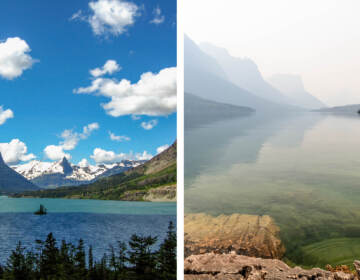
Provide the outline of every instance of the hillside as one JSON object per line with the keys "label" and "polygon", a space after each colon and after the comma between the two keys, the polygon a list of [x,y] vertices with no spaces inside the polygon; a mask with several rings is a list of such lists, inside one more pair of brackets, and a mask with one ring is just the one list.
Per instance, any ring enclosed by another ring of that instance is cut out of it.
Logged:
{"label": "hillside", "polygon": [[22,176],[16,172],[8,166],[7,166],[2,157],[1,152],[0,155],[0,193],[12,193],[31,190],[35,190],[39,189],[39,188]]}
{"label": "hillside", "polygon": [[176,141],[172,146],[167,149],[144,164],[131,169],[119,174],[104,178],[90,184],[80,186],[62,187],[50,190],[43,190],[32,192],[25,192],[15,196],[18,197],[38,197],[61,198],[101,199],[108,200],[130,200],[126,198],[130,192],[146,191],[143,196],[139,196],[137,200],[144,200],[143,197],[152,189],[169,185],[174,185],[176,182]]}
{"label": "hillside", "polygon": [[360,104],[355,104],[353,105],[338,106],[334,107],[326,108],[315,110],[312,111],[316,112],[322,112],[327,113],[342,114],[359,115],[360,108]]}

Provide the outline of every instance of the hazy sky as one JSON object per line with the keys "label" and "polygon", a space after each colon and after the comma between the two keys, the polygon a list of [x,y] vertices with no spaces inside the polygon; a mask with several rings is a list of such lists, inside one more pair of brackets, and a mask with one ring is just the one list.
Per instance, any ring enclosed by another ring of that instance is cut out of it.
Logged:
{"label": "hazy sky", "polygon": [[360,0],[221,0],[184,0],[184,31],[196,42],[211,42],[218,46],[227,48],[232,55],[238,57],[248,57],[254,60],[265,78],[273,74],[280,73],[298,74],[302,76],[306,89],[328,105],[341,105],[360,102]]}

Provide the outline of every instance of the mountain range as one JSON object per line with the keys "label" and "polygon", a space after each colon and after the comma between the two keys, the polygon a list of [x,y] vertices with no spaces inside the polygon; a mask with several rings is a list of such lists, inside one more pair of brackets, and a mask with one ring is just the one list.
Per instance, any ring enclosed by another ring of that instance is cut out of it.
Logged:
{"label": "mountain range", "polygon": [[62,186],[73,186],[85,184],[92,182],[98,179],[120,173],[144,163],[146,161],[140,161],[124,160],[117,163],[82,166],[72,164],[64,157],[63,159],[57,162],[45,162],[34,160],[25,164],[10,166],[17,172],[34,184],[42,188],[52,188]]}
{"label": "mountain range", "polygon": [[303,111],[311,109],[324,107],[324,104],[306,91],[298,79],[290,79],[286,75],[282,76],[284,81],[287,77],[286,85],[290,84],[292,86],[283,86],[284,83],[276,82],[271,78],[272,83],[268,82],[262,75],[255,62],[247,58],[237,58],[230,55],[226,50],[207,43],[203,43],[198,45],[185,35],[184,42],[184,71],[185,91],[205,99],[222,103],[235,105],[249,107],[261,112],[288,111]]}
{"label": "mountain range", "polygon": [[39,197],[62,198],[100,199],[121,200],[145,200],[150,195],[155,196],[158,189],[158,195],[167,197],[176,198],[176,182],[177,178],[176,171],[177,153],[176,142],[164,151],[145,163],[121,173],[100,179],[92,183],[80,186],[58,187],[60,188],[26,192],[14,195],[17,197]]}

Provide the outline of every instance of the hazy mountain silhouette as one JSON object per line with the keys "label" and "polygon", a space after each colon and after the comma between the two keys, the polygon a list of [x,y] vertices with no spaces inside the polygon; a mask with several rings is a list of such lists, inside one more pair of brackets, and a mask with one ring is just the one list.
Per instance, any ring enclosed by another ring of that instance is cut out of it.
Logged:
{"label": "hazy mountain silhouette", "polygon": [[223,103],[254,108],[258,111],[263,111],[296,110],[293,107],[279,104],[259,97],[248,91],[236,85],[228,80],[224,71],[221,66],[217,63],[215,59],[203,52],[190,38],[185,35],[184,42],[184,67],[185,91],[209,100]]}
{"label": "hazy mountain silhouette", "polygon": [[266,82],[259,70],[257,65],[249,58],[239,58],[231,56],[226,49],[215,46],[209,43],[201,43],[199,46],[204,52],[216,59],[216,60],[222,68],[231,82],[240,87],[260,97],[268,100],[274,102],[283,104],[298,105],[296,102]]}
{"label": "hazy mountain silhouette", "polygon": [[277,74],[272,76],[268,80],[273,86],[279,90],[288,97],[295,101],[298,105],[308,109],[318,109],[327,106],[318,99],[305,90],[301,76],[297,75],[283,74]]}

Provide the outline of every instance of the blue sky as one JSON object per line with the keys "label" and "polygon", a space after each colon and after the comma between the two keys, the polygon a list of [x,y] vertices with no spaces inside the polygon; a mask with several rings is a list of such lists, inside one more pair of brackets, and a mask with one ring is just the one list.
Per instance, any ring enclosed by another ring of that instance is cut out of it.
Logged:
{"label": "blue sky", "polygon": [[[172,143],[176,138],[176,111],[174,81],[176,62],[176,0],[138,1],[108,0],[50,1],[4,0],[0,12],[0,107],[0,150],[8,163],[21,163],[32,158],[31,153],[39,160],[56,160],[63,153],[71,156],[71,162],[76,163],[85,158],[93,164],[95,159],[99,162],[117,160],[128,155],[132,150],[134,158],[137,153],[156,155],[158,147]],[[109,59],[116,68],[102,68]],[[50,154],[43,151],[50,145],[56,146]],[[109,132],[121,137],[116,141],[110,139]],[[98,76],[91,75],[89,71],[97,68]],[[99,152],[98,157],[90,158],[96,148]],[[92,127],[84,130],[85,126],[95,123]],[[148,72],[143,78],[139,83],[142,74]],[[98,87],[89,87],[95,83]],[[104,103],[110,106],[104,108]]]}

